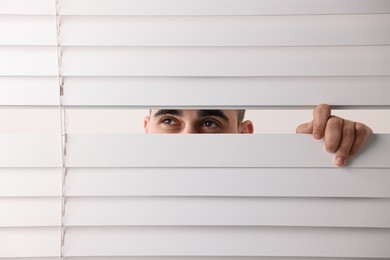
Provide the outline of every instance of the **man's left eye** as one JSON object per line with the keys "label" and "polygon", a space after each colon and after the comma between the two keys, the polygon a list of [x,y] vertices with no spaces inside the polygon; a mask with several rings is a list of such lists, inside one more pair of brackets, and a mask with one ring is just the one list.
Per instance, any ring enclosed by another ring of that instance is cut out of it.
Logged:
{"label": "man's left eye", "polygon": [[205,120],[207,121],[203,121],[201,125],[203,127],[211,128],[215,128],[219,127],[219,124],[217,122],[210,120]]}

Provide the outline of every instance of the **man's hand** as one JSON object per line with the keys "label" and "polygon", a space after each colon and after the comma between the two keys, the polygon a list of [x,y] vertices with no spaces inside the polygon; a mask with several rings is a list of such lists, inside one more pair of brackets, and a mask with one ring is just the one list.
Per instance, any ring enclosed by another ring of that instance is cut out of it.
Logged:
{"label": "man's hand", "polygon": [[331,116],[331,110],[330,105],[322,104],[315,107],[313,114],[313,120],[310,122],[302,124],[297,127],[296,132],[300,134],[312,134],[316,139],[320,139],[324,138],[326,152],[327,151],[335,154],[334,164],[338,166],[344,166],[347,160],[353,157],[361,149],[368,138],[373,132],[371,128],[361,123],[355,122],[335,116]]}

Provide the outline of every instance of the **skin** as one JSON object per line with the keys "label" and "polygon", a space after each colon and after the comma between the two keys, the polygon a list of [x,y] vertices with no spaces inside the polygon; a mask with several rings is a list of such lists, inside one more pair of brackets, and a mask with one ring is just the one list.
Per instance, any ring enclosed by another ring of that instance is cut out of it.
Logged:
{"label": "skin", "polygon": [[[175,134],[183,134],[206,133],[210,134],[217,133],[235,133],[252,134],[254,131],[253,123],[249,120],[238,123],[238,114],[236,110],[151,110],[150,116],[144,117],[144,128],[146,133]],[[355,122],[332,115],[330,106],[325,104],[319,104],[313,111],[313,118],[310,122],[299,125],[295,132],[299,134],[311,134],[316,139],[324,139],[325,150],[335,154],[334,163],[337,166],[344,166],[349,159],[356,155],[373,132],[369,127],[361,123]]]}
{"label": "skin", "polygon": [[301,134],[312,134],[315,139],[324,139],[324,146],[326,151],[335,154],[334,163],[337,166],[344,166],[348,160],[355,156],[373,132],[371,128],[361,123],[352,121],[331,115],[331,109],[329,105],[325,104],[317,105],[313,112],[313,118],[310,122],[299,125],[296,130],[296,133]]}
{"label": "skin", "polygon": [[146,133],[160,133],[183,134],[206,133],[253,133],[253,125],[250,119],[239,124],[238,121],[238,115],[236,110],[151,110],[151,115],[144,118],[144,128]]}

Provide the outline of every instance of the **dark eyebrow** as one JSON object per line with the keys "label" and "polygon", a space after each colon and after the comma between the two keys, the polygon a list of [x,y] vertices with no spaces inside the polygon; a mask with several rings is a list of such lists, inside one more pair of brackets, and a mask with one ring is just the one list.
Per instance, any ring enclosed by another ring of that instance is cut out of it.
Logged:
{"label": "dark eyebrow", "polygon": [[222,110],[199,110],[198,112],[198,116],[201,117],[213,116],[218,117],[223,119],[224,121],[229,122],[229,118],[226,115]]}
{"label": "dark eyebrow", "polygon": [[167,110],[161,109],[163,110],[159,110],[154,114],[154,118],[155,117],[162,115],[170,114],[171,115],[180,116],[182,115],[182,111],[180,110]]}

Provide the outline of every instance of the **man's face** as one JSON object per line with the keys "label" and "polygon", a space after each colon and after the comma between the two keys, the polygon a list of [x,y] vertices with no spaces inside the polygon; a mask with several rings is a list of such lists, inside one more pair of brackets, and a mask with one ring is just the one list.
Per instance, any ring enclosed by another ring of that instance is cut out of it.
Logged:
{"label": "man's face", "polygon": [[238,121],[238,114],[237,110],[182,110],[162,109],[160,110],[151,110],[150,116],[145,117],[144,122],[144,128],[146,133],[163,133],[180,134],[203,133],[253,133],[253,126],[250,120],[240,123]]}

